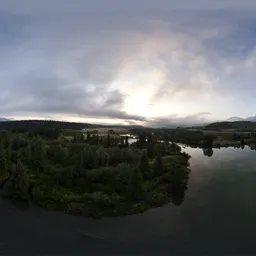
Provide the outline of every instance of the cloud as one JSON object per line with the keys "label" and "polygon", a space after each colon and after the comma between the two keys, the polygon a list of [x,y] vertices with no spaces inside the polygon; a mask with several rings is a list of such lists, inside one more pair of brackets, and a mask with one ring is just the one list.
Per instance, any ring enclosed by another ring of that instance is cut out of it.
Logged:
{"label": "cloud", "polygon": [[205,123],[211,115],[211,113],[207,112],[199,112],[201,113],[196,113],[189,115],[177,116],[179,115],[173,115],[162,117],[152,118],[154,119],[149,120],[148,125],[154,127],[163,127],[173,125],[193,125]]}
{"label": "cloud", "polygon": [[22,114],[26,113],[33,114],[39,113],[46,115],[50,113],[71,115],[76,115],[80,117],[97,117],[101,118],[106,117],[117,119],[126,119],[131,120],[144,121],[146,118],[136,115],[130,115],[121,110],[124,101],[123,94],[117,90],[110,90],[106,87],[94,86],[91,88],[87,86],[83,86],[70,83],[64,80],[58,79],[54,76],[45,77],[35,76],[32,81],[33,74],[31,74],[28,80],[20,81],[20,86],[18,87],[8,88],[13,92],[9,93],[12,99],[9,103],[9,97],[2,97],[1,101],[2,103],[1,113],[7,113]]}
{"label": "cloud", "polygon": [[88,0],[86,3],[82,0],[75,0],[71,3],[70,1],[66,0],[47,0],[43,1],[37,0],[23,0],[22,2],[15,0],[1,0],[0,7],[6,11],[11,11],[17,13],[28,14],[32,13],[36,15],[44,13],[60,13],[71,12],[69,13],[80,12],[86,13],[95,12],[99,12],[130,11],[128,12],[139,10],[137,11],[142,11],[147,10],[147,12],[152,11],[160,10],[161,11],[166,10],[170,11],[171,10],[218,10],[218,11],[222,8],[226,8],[255,7],[255,2],[252,0],[218,0],[220,1],[212,0],[196,0],[192,2],[185,0],[175,1],[177,0],[160,0],[157,2],[153,0],[144,0],[138,1],[134,0],[128,1],[108,0],[108,4],[103,0]]}
{"label": "cloud", "polygon": [[72,2],[66,0],[38,1],[25,0],[21,2],[16,0],[2,0],[0,4],[0,70],[0,80],[1,84],[0,101],[1,105],[0,114],[6,116],[56,116],[85,118],[114,119],[118,122],[125,120],[129,122],[137,121],[144,123],[164,122],[170,119],[176,122],[194,122],[210,116],[193,113],[210,112],[212,119],[226,118],[235,115],[251,115],[250,110],[255,106],[256,88],[254,84],[256,30],[255,29],[255,3],[251,1],[215,1],[211,0],[179,1],[123,1],[109,0],[107,4],[104,0],[86,1],[77,0]]}

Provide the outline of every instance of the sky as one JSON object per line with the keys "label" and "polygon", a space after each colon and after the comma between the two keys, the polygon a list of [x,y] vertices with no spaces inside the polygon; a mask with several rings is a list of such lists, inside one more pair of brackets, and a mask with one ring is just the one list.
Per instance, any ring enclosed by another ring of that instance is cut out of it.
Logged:
{"label": "sky", "polygon": [[256,2],[252,0],[133,0],[126,1],[118,0],[0,0],[0,117],[19,119],[49,119],[97,123],[138,124],[155,126],[176,123],[189,123],[193,124],[226,119],[233,116],[247,117],[256,115]]}

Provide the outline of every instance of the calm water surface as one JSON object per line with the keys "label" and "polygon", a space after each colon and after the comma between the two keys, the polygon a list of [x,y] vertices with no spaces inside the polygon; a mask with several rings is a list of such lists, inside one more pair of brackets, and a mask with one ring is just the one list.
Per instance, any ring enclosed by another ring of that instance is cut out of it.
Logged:
{"label": "calm water surface", "polygon": [[37,253],[41,255],[56,253],[70,254],[89,253],[155,253],[159,254],[186,253],[204,254],[209,253],[256,253],[256,151],[252,151],[246,146],[244,150],[231,148],[214,149],[211,157],[205,156],[202,149],[194,149],[187,147],[185,151],[192,155],[190,163],[191,172],[184,202],[180,207],[169,204],[163,207],[151,210],[141,215],[137,215],[114,218],[105,218],[101,220],[94,220],[71,216],[53,212],[49,212],[36,208],[25,208],[0,199],[0,215],[1,221],[0,244],[0,253],[14,253],[19,254],[24,251],[27,255]]}

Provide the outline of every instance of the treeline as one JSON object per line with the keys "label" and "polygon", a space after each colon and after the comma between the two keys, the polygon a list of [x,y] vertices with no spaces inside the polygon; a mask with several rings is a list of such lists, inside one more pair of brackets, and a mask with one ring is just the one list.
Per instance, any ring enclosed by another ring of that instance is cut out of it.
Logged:
{"label": "treeline", "polygon": [[159,129],[151,129],[147,128],[149,129],[137,130],[133,130],[133,132],[137,134],[140,138],[139,140],[144,142],[145,144],[145,141],[153,142],[162,142],[164,143],[173,142],[186,144],[192,146],[198,146],[202,144],[205,139],[207,142],[209,136],[204,136],[203,132],[201,131],[191,131],[185,128],[181,128],[171,129],[167,128],[163,129],[157,128]]}
{"label": "treeline", "polygon": [[180,128],[175,129],[153,129],[149,132],[148,130],[144,130],[140,133],[136,131],[137,133],[141,134],[146,134],[147,140],[151,137],[158,141],[166,142],[171,141],[171,142],[180,143],[188,145],[192,147],[204,147],[208,148],[213,147],[221,147],[221,145],[233,145],[239,143],[242,145],[248,145],[256,143],[256,131],[243,131],[239,130],[229,131],[213,131],[192,129]]}
{"label": "treeline", "polygon": [[22,120],[20,121],[4,121],[0,122],[0,129],[2,129],[20,132],[26,132],[32,130],[41,130],[45,129],[49,130],[54,129],[75,129],[80,130],[84,128],[87,128],[100,127],[100,125],[94,125],[86,123],[65,122],[63,121],[43,120]]}
{"label": "treeline", "polygon": [[25,200],[49,209],[64,211],[70,213],[95,216],[129,214],[137,212],[142,212],[151,207],[159,206],[171,200],[177,205],[183,202],[188,179],[188,155],[181,152],[180,147],[173,143],[161,143],[157,141],[146,139],[144,135],[140,135],[138,141],[130,146],[126,139],[116,145],[111,136],[105,138],[104,142],[97,137],[89,136],[85,139],[82,133],[78,132],[71,141],[67,141],[61,136],[56,139],[46,139],[40,136],[29,133],[12,133],[8,131],[0,131],[0,179],[1,195],[19,200]]}
{"label": "treeline", "polygon": [[244,121],[237,121],[233,122],[216,122],[208,125],[203,128],[206,130],[212,130],[229,129],[244,130],[244,131],[248,130],[252,130],[256,129],[256,122]]}
{"label": "treeline", "polygon": [[[86,132],[86,137],[83,132],[75,132],[73,135],[73,139],[71,140],[75,143],[80,142],[86,142],[87,144],[94,145],[100,145],[106,148],[113,147],[123,147],[121,148],[127,147],[129,146],[128,137],[127,135],[126,137],[120,136],[113,136],[109,134],[106,136],[101,136],[97,134],[94,134],[90,132]],[[64,133],[65,135],[65,130]]]}
{"label": "treeline", "polygon": [[138,126],[134,125],[130,126],[103,125],[95,124],[84,123],[70,122],[61,121],[47,120],[14,120],[12,121],[0,121],[0,129],[2,129],[19,132],[25,132],[33,130],[41,130],[46,129],[50,130],[55,129],[72,129],[79,130],[89,128],[124,128],[124,127],[129,129],[136,128],[140,129],[143,126]]}

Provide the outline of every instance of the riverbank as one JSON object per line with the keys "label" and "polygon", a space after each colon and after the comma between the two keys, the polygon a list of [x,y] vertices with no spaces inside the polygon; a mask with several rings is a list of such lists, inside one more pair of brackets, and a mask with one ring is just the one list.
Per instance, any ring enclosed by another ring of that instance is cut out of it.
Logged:
{"label": "riverbank", "polygon": [[180,144],[189,146],[195,148],[197,147],[202,148],[212,148],[231,147],[238,147],[238,148],[246,146],[246,145],[252,147],[253,149],[256,145],[256,141],[252,140],[246,140],[246,139],[241,141],[235,140],[213,140],[209,142],[204,140],[199,140],[196,142],[195,140],[192,144],[190,141],[182,140],[176,140],[175,143],[180,143]]}

